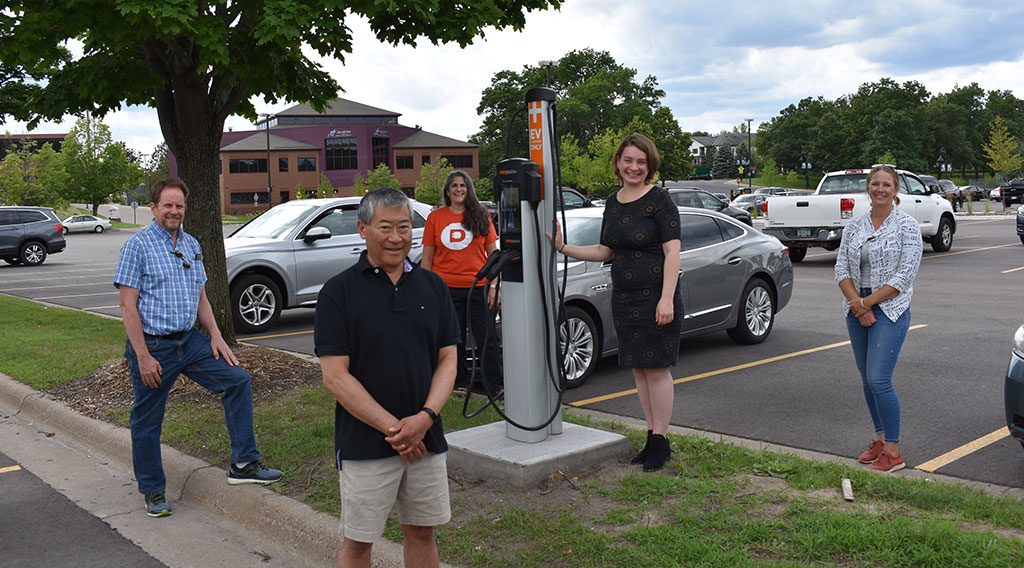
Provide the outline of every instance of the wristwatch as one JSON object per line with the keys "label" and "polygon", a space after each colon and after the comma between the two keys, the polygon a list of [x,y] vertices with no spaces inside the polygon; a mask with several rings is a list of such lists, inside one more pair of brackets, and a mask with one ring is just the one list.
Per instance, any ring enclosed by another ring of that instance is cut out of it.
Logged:
{"label": "wristwatch", "polygon": [[439,417],[435,411],[430,408],[425,406],[421,410],[421,412],[425,412],[431,418],[432,422],[436,423]]}

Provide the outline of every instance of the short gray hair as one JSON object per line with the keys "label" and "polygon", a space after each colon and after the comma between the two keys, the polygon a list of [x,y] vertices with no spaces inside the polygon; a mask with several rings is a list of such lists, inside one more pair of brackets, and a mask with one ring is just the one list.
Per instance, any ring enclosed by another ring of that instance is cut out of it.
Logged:
{"label": "short gray hair", "polygon": [[364,196],[360,202],[358,212],[358,219],[365,225],[371,225],[377,207],[394,208],[405,207],[409,212],[411,218],[412,216],[412,208],[410,200],[404,193],[396,189],[384,187],[370,191]]}

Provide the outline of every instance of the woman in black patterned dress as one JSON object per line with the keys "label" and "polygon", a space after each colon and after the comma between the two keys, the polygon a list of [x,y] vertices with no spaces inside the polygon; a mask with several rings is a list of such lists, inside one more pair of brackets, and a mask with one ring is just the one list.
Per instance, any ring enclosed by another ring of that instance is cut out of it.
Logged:
{"label": "woman in black patterned dress", "polygon": [[679,281],[681,239],[678,210],[664,189],[653,186],[651,182],[660,164],[658,151],[650,139],[640,134],[630,134],[623,139],[613,159],[613,169],[623,187],[606,200],[600,244],[587,246],[566,245],[557,227],[552,243],[563,254],[580,260],[597,261],[613,260],[611,272],[613,288],[612,312],[619,345],[618,356],[619,364],[632,369],[640,402],[648,427],[647,443],[632,463],[642,463],[645,471],[661,470],[670,458],[671,450],[666,435],[672,413],[674,390],[670,368],[676,364],[678,358],[683,310]]}

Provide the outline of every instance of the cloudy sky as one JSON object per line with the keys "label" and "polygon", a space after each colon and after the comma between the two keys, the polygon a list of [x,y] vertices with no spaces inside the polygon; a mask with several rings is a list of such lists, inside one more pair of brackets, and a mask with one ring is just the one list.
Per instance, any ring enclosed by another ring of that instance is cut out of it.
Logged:
{"label": "cloudy sky", "polygon": [[[364,21],[352,18],[347,22],[355,34],[354,49],[344,65],[332,59],[321,63],[342,84],[344,98],[402,113],[401,123],[463,140],[478,130],[480,120],[475,111],[481,93],[496,72],[560,58],[569,51],[586,48],[607,51],[621,64],[636,69],[640,78],[653,74],[666,94],[664,101],[685,131],[730,129],[749,116],[755,126],[808,95],[833,99],[856,90],[859,85],[886,77],[919,81],[932,93],[946,92],[955,86],[976,82],[985,90],[1009,90],[1024,99],[1024,48],[1019,27],[1024,20],[1024,3],[1017,0],[868,0],[852,4],[845,0],[734,0],[702,1],[636,0],[565,0],[560,11],[531,12],[523,32],[492,32],[466,49],[423,42],[416,47],[395,47],[377,42]],[[162,139],[154,109],[131,107],[105,117],[115,138],[146,154]],[[260,112],[276,112],[292,106],[287,100],[268,105],[261,100],[255,103]],[[43,124],[36,132],[66,132],[72,122]],[[252,128],[246,120],[233,116],[227,123],[237,130]],[[12,133],[24,132],[24,124],[10,122],[0,127]]]}

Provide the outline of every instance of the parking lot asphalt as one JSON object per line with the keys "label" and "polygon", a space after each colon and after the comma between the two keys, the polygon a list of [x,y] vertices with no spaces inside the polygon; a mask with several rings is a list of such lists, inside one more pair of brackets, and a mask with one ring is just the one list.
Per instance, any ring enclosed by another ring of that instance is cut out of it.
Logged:
{"label": "parking lot asphalt", "polygon": [[[1003,381],[1014,331],[1024,320],[1024,312],[1016,304],[1024,262],[1012,217],[960,217],[952,251],[938,254],[926,246],[912,301],[912,323],[894,378],[902,403],[902,449],[909,466],[952,476],[1013,487],[1024,487],[1024,448],[1004,434]],[[754,346],[736,345],[723,333],[685,340],[673,375],[677,381],[674,424],[687,427],[847,457],[859,455],[873,434],[842,317],[841,298],[833,279],[834,253],[812,248],[805,261],[795,266],[794,298],[778,316],[769,340]],[[66,252],[52,256],[38,268],[0,266],[0,292],[118,317],[117,294],[111,284],[118,250],[131,233],[123,231],[70,236]],[[623,416],[642,417],[630,375],[611,358],[604,359],[586,385],[566,393],[565,403]],[[246,341],[312,355],[313,309],[286,311],[269,333],[238,337]]]}

